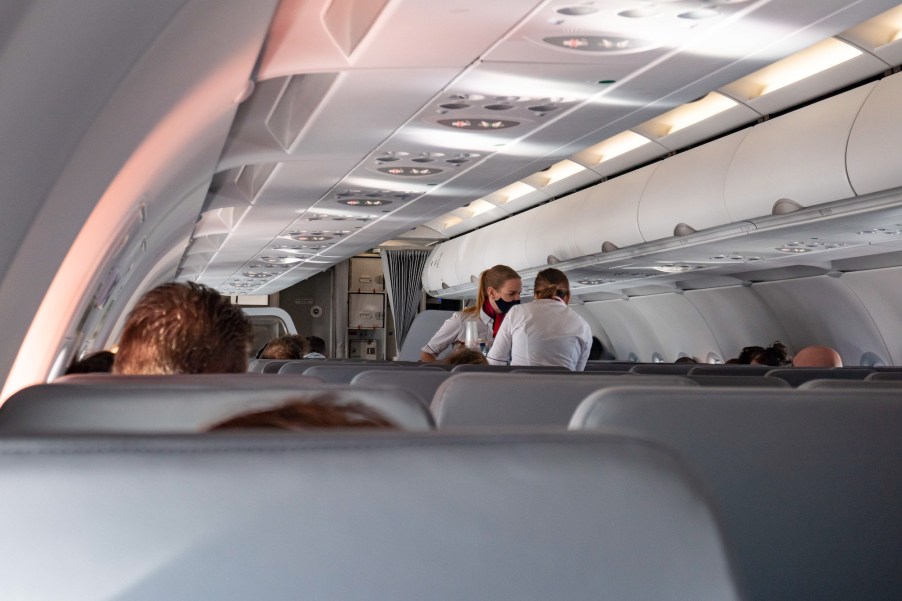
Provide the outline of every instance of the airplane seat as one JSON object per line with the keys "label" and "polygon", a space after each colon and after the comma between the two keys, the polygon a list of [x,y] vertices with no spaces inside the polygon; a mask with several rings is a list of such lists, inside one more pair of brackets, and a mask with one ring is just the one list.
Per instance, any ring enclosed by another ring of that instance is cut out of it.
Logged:
{"label": "airplane seat", "polygon": [[[466,373],[455,375],[442,383],[436,392],[430,407],[440,429],[492,427],[566,427],[573,413],[582,400],[592,393],[605,387],[625,385],[625,376],[557,374],[538,375],[530,374],[488,374]],[[628,385],[675,386],[697,386],[691,380],[677,376],[631,376]]]}
{"label": "airplane seat", "polygon": [[755,375],[695,375],[690,373],[687,377],[701,386],[741,386],[756,387],[779,388],[787,388],[791,387],[789,383],[779,378],[767,378]]}
{"label": "airplane seat", "polygon": [[442,383],[453,375],[450,371],[439,370],[368,370],[355,375],[351,381],[351,385],[357,387],[374,387],[395,386],[405,390],[415,396],[428,407],[431,403],[436,391]]}
{"label": "airplane seat", "polygon": [[753,365],[739,365],[735,364],[725,365],[720,365],[708,364],[704,365],[696,366],[689,371],[688,375],[695,376],[758,376],[762,377],[775,368],[771,366]]}
{"label": "airplane seat", "polygon": [[333,396],[337,403],[359,402],[376,410],[404,430],[431,430],[435,425],[428,408],[410,393],[398,388],[368,388],[319,384],[305,376],[270,377],[254,374],[239,386],[239,379],[220,376],[197,378],[190,376],[135,376],[138,381],[117,385],[105,383],[56,383],[31,386],[17,392],[0,407],[0,434],[22,434],[78,432],[97,433],[184,433],[201,431],[222,420],[245,412],[276,407],[287,401],[326,393]]}
{"label": "airplane seat", "polygon": [[297,364],[290,364],[283,366],[279,373],[281,375],[296,373],[302,373],[307,376],[316,377],[330,384],[349,384],[354,377],[361,373],[375,369],[382,369],[401,372],[414,370],[419,371],[445,371],[438,368],[430,370],[424,370],[418,367],[408,366],[392,366],[388,364],[369,364],[369,362],[360,362],[356,364],[337,364],[310,366],[305,366]]}
{"label": "airplane seat", "polygon": [[870,376],[864,380],[858,380],[820,379],[810,380],[798,386],[799,390],[827,389],[842,390],[869,390],[882,389],[897,390],[902,389],[902,378],[871,378]]}
{"label": "airplane seat", "polygon": [[[79,384],[104,385],[116,387],[139,386],[175,387],[182,388],[216,388],[225,387],[254,390],[274,383],[281,387],[287,386],[281,379],[277,380],[259,373],[186,374],[160,375],[124,375],[104,373],[88,373],[65,375],[53,380],[53,384]],[[324,385],[324,381],[313,376],[293,375],[290,382],[291,386],[299,390],[309,386]]]}
{"label": "airplane seat", "polygon": [[485,373],[498,372],[507,373],[511,372],[519,366],[501,365],[486,365],[464,364],[460,364],[458,365],[454,365],[451,370],[454,373],[467,373],[471,372],[476,373]]}
{"label": "airplane seat", "polygon": [[865,379],[867,381],[902,381],[902,372],[886,371],[879,371],[874,373],[869,374]]}
{"label": "airplane seat", "polygon": [[0,440],[0,511],[10,517],[0,540],[0,580],[9,598],[216,599],[220,601],[322,599],[393,601],[408,599],[583,600],[587,599],[735,601],[741,599],[717,519],[704,494],[674,454],[654,444],[620,435],[558,434],[447,436],[388,432],[250,434],[223,432],[190,436],[8,438]]}
{"label": "airplane seat", "polygon": [[595,361],[587,361],[584,371],[591,372],[629,372],[637,364],[633,362],[617,362]]}
{"label": "airplane seat", "polygon": [[648,375],[658,374],[675,375],[686,375],[693,369],[697,367],[697,364],[652,363],[634,365],[629,371],[633,373]]}
{"label": "airplane seat", "polygon": [[[409,361],[417,361],[420,357],[421,350],[449,318],[456,312],[454,311],[430,309],[417,314],[405,336],[398,356],[400,360]],[[451,353],[450,346],[438,355],[440,359]]]}
{"label": "airplane seat", "polygon": [[600,428],[646,437],[676,450],[700,476],[720,510],[741,573],[746,576],[751,601],[902,599],[902,520],[899,516],[902,498],[902,398],[894,390],[821,390],[673,387],[662,394],[661,388],[612,388],[594,393],[579,406],[569,427],[581,430]]}
{"label": "airplane seat", "polygon": [[796,387],[810,380],[817,379],[858,380],[863,380],[869,375],[875,372],[868,368],[814,368],[788,367],[772,369],[766,373],[766,377],[780,378],[786,381],[792,386]]}

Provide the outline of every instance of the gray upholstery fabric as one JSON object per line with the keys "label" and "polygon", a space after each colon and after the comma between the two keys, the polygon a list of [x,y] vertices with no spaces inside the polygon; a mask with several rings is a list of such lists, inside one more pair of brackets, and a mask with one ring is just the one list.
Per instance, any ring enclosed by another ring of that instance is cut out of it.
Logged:
{"label": "gray upholstery fabric", "polygon": [[596,372],[628,372],[637,364],[626,362],[615,362],[593,361],[589,360],[586,365],[585,371]]}
{"label": "gray upholstery fabric", "polygon": [[404,370],[392,369],[394,370],[372,370],[359,373],[351,381],[352,386],[370,387],[395,386],[411,393],[427,406],[431,405],[436,391],[443,382],[452,376],[451,372],[440,370],[428,370],[424,369]]}
{"label": "gray upholstery fabric", "polygon": [[780,390],[700,387],[671,389],[662,395],[660,389],[616,388],[595,393],[581,404],[570,426],[574,428],[605,428],[638,434],[670,446],[684,456],[708,486],[721,510],[728,537],[754,601],[881,599],[902,599],[902,400],[895,390]]}
{"label": "gray upholstery fabric", "polygon": [[288,379],[276,378],[271,374],[264,375],[259,373],[217,374],[180,374],[163,376],[155,375],[115,375],[103,373],[89,373],[63,376],[54,380],[53,384],[83,384],[117,386],[137,386],[195,388],[232,388],[256,390],[271,385],[275,385],[280,388],[290,388],[300,390],[310,386],[319,386],[325,383],[314,376],[292,375]]}
{"label": "gray upholstery fabric", "polygon": [[896,372],[886,371],[884,372],[879,372],[873,373],[864,378],[868,381],[902,381],[902,372]]}
{"label": "gray upholstery fabric", "polygon": [[629,370],[633,373],[654,375],[655,374],[680,375],[685,375],[698,366],[697,364],[684,364],[662,363],[649,363],[647,364],[641,364],[634,366]]}
{"label": "gray upholstery fabric", "polygon": [[775,369],[771,366],[751,365],[737,365],[732,364],[728,365],[707,365],[697,366],[690,370],[689,375],[710,376],[751,376],[756,375],[763,376],[769,371]]}
{"label": "gray upholstery fabric", "polygon": [[[802,384],[797,388],[801,390],[824,389],[845,390],[872,390],[879,389],[898,390],[902,391],[902,378],[896,379],[885,379],[883,378],[875,379],[870,376],[863,381],[859,380],[835,380],[822,379],[810,380]],[[769,380],[777,378],[766,378]]]}
{"label": "gray upholstery fabric", "polygon": [[[436,310],[427,310],[417,315],[407,333],[399,353],[399,360],[413,361],[418,360],[420,356],[421,348],[432,338],[447,319],[451,317],[454,311]],[[438,356],[443,357],[450,353],[450,347]]]}
{"label": "gray upholstery fabric", "polygon": [[[266,385],[255,388],[234,385],[236,377],[217,386],[213,383],[180,383],[191,376],[157,376],[157,382],[118,385],[54,383],[29,387],[16,393],[0,409],[0,433],[107,432],[149,433],[158,432],[197,432],[226,418],[249,411],[277,406],[288,400],[323,393],[333,394],[338,402],[358,401],[376,409],[400,427],[410,430],[430,430],[433,424],[429,410],[411,394],[396,388],[368,389],[318,384],[297,386],[295,377],[269,376],[246,374],[249,381],[263,379]],[[168,378],[176,378],[176,382],[165,383]]]}
{"label": "gray upholstery fabric", "polygon": [[786,380],[791,386],[798,386],[810,380],[819,379],[834,379],[863,380],[874,371],[867,368],[806,368],[794,367],[792,368],[783,368],[773,369],[766,373],[767,377],[774,377]]}
{"label": "gray upholstery fabric", "polygon": [[593,392],[609,386],[623,386],[628,377],[629,385],[696,386],[691,380],[679,376],[597,375],[551,374],[544,375],[522,374],[467,374],[457,374],[443,383],[436,392],[431,408],[440,429],[475,427],[516,426],[553,426],[566,427],[573,413],[581,401]]}
{"label": "gray upholstery fabric", "polygon": [[643,441],[607,435],[457,436],[379,433],[239,435],[219,434],[169,437],[0,439],[0,512],[7,517],[0,543],[0,577],[4,599],[145,601],[205,599],[221,601],[321,599],[351,601],[451,600],[571,601],[728,601],[739,599],[716,521],[704,496],[671,453]]}
{"label": "gray upholstery fabric", "polygon": [[[419,367],[405,365],[401,366],[393,366],[387,363],[373,365],[361,362],[357,364],[341,364],[319,365],[305,368],[302,374],[318,378],[327,383],[338,384],[349,384],[356,375],[374,369],[399,371],[415,371],[420,372],[425,371]],[[279,375],[297,373],[300,367],[295,364],[284,365]],[[426,371],[445,372],[440,368],[425,369],[424,370]]]}
{"label": "gray upholstery fabric", "polygon": [[699,375],[689,374],[687,377],[702,386],[745,386],[775,388],[787,388],[791,387],[789,383],[779,378],[768,378],[761,375],[734,375],[730,376],[724,375]]}

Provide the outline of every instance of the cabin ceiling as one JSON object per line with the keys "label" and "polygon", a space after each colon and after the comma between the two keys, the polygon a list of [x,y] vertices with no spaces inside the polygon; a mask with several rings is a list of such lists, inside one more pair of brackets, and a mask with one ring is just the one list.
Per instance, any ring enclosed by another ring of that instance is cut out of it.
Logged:
{"label": "cabin ceiling", "polygon": [[[448,235],[422,225],[526,177],[670,109],[693,100],[896,5],[896,1],[784,0],[605,0],[568,2],[559,0],[284,0],[276,13],[256,75],[256,86],[239,109],[203,209],[179,267],[178,279],[198,281],[230,294],[273,294],[344,259],[406,234],[421,243],[445,239]],[[496,220],[524,208],[521,203],[487,203],[486,214]],[[551,190],[530,195],[532,205],[567,192]],[[754,121],[766,110],[752,108],[743,118]]]}

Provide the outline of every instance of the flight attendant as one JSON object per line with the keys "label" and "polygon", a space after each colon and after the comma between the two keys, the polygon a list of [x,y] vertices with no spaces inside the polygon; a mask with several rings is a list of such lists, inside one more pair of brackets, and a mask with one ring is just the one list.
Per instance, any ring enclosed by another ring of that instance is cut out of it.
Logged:
{"label": "flight attendant", "polygon": [[434,362],[441,353],[449,346],[461,347],[465,345],[467,324],[474,324],[477,339],[490,344],[501,325],[507,312],[520,302],[520,296],[522,289],[522,280],[516,271],[506,265],[497,265],[481,272],[476,304],[452,315],[425,346],[421,350],[420,360],[426,362]]}
{"label": "flight attendant", "polygon": [[534,289],[535,301],[515,308],[507,316],[496,335],[493,345],[487,357],[490,364],[503,365],[552,366],[562,366],[574,371],[582,371],[585,367],[591,347],[592,336],[589,324],[568,306],[571,298],[568,277],[558,269],[549,268],[537,273]]}

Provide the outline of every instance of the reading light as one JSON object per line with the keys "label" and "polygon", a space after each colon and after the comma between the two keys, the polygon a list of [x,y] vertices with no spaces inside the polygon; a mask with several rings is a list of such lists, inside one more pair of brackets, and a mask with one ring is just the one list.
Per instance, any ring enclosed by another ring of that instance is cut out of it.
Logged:
{"label": "reading light", "polygon": [[750,100],[760,97],[793,84],[862,55],[860,50],[836,38],[830,38],[757,71],[727,87],[736,89]]}
{"label": "reading light", "polygon": [[595,145],[589,148],[585,151],[592,159],[592,165],[597,165],[648,144],[651,141],[646,137],[629,130],[627,130]]}
{"label": "reading light", "polygon": [[476,217],[498,207],[482,199],[478,199],[473,201],[466,207],[470,212],[472,217]]}

